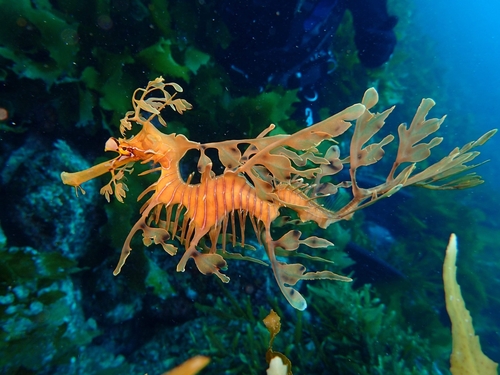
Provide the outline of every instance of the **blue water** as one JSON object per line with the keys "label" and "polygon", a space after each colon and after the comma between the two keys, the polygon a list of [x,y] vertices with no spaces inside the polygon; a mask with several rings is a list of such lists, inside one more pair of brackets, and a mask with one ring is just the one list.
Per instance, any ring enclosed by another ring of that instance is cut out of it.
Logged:
{"label": "blue water", "polygon": [[[446,121],[452,123],[456,117],[472,115],[473,122],[469,124],[479,135],[493,128],[500,128],[500,28],[498,19],[500,15],[500,2],[488,0],[469,1],[421,0],[415,19],[422,32],[437,44],[436,57],[447,68],[446,79],[461,94],[451,98],[460,104],[458,112],[452,112]],[[500,180],[499,172],[500,158],[498,151],[500,144],[500,135],[499,133],[482,148],[480,159],[491,159],[489,163],[480,167],[477,171],[486,181],[484,185],[469,192],[466,203],[474,208],[479,207],[485,216],[480,222],[483,227],[498,233],[500,229],[500,201],[498,191]],[[500,256],[500,247],[497,242],[489,240],[494,244],[487,246],[476,261],[483,265],[484,279],[490,301],[496,300],[500,297],[499,292],[500,280],[492,275],[498,275],[498,260]],[[475,321],[482,321],[476,329],[481,337],[482,347],[494,360],[498,361],[498,350],[493,349],[498,345],[498,328],[500,324],[498,311],[482,311],[481,316],[476,316]],[[480,227],[477,235],[479,239],[488,232]],[[472,305],[473,301],[469,301],[469,309]]]}
{"label": "blue water", "polygon": [[[470,126],[478,129],[478,134],[493,128],[500,128],[500,117],[499,113],[500,103],[500,27],[498,21],[500,14],[500,2],[488,0],[469,1],[461,0],[452,3],[444,0],[421,0],[416,15],[416,24],[420,27],[422,32],[438,44],[437,56],[447,68],[447,79],[459,88],[463,89],[461,96],[455,99],[463,104],[464,116],[469,112],[473,113],[475,120]],[[498,134],[484,148],[483,153],[492,161],[489,165],[481,169],[481,173],[487,178],[487,186],[493,187],[500,183],[497,171],[500,160],[497,150],[500,145],[500,135]],[[454,121],[452,116],[448,121]]]}

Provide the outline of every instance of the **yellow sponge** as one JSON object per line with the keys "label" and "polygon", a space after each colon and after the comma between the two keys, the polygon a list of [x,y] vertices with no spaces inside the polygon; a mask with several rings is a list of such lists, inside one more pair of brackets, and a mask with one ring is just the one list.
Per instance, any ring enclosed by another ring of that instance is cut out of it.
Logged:
{"label": "yellow sponge", "polygon": [[452,352],[450,360],[451,364],[450,370],[453,375],[497,375],[497,364],[490,359],[482,352],[478,336],[475,334],[470,314],[466,307],[461,294],[461,290],[456,280],[456,273],[457,241],[456,236],[452,234],[446,251],[446,255],[443,268],[443,275],[446,303],[446,307],[452,323]]}

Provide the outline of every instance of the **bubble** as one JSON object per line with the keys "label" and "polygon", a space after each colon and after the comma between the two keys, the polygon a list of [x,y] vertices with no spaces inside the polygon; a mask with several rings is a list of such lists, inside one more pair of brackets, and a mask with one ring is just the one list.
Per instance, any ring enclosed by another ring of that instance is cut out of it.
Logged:
{"label": "bubble", "polygon": [[113,22],[109,16],[107,15],[100,15],[97,20],[97,24],[101,29],[106,30],[110,30],[113,26]]}
{"label": "bubble", "polygon": [[78,35],[76,30],[68,28],[62,31],[61,36],[62,41],[67,45],[76,45],[78,42]]}
{"label": "bubble", "polygon": [[25,27],[27,24],[27,20],[25,19],[26,18],[20,17],[16,20],[16,24],[20,27]]}

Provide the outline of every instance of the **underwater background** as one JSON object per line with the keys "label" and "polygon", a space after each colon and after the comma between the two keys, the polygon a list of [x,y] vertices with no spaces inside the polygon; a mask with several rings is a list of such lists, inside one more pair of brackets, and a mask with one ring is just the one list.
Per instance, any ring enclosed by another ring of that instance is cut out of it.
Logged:
{"label": "underwater background", "polygon": [[[109,136],[118,137],[120,120],[130,108],[133,90],[160,76],[185,88],[182,94],[195,108],[182,116],[166,110],[167,132],[185,134],[191,141],[208,142],[255,137],[272,122],[288,134],[302,129],[311,115],[316,122],[360,101],[365,90],[374,85],[380,94],[378,111],[397,105],[383,130],[395,134],[400,123],[410,122],[422,98],[433,98],[437,103],[430,116],[448,116],[437,134],[445,138],[428,160],[435,160],[500,125],[497,113],[500,101],[500,29],[496,26],[500,5],[484,0],[472,2],[418,1],[387,1],[388,19],[380,30],[394,33],[397,42],[382,62],[361,61],[354,30],[359,30],[356,11],[334,12],[344,1],[301,1],[311,9],[303,32],[293,37],[308,41],[306,32],[329,29],[330,39],[316,43],[323,48],[290,53],[290,49],[271,49],[272,44],[291,39],[295,8],[284,1],[276,1],[271,14],[263,2],[183,0],[99,0],[86,2],[66,0],[0,0],[0,306],[0,364],[1,374],[160,374],[199,353],[212,358],[202,374],[264,374],[270,335],[262,321],[272,307],[281,317],[281,330],[272,347],[289,357],[295,374],[448,374],[451,349],[450,323],[444,305],[442,266],[449,233],[456,233],[459,241],[458,281],[485,354],[500,362],[500,215],[498,134],[482,147],[477,162],[491,160],[474,170],[486,183],[468,190],[434,191],[410,187],[354,215],[353,219],[332,225],[324,231],[307,224],[301,230],[327,239],[336,245],[328,257],[336,263],[328,269],[353,277],[354,282],[318,281],[299,285],[310,306],[303,313],[290,307],[275,284],[269,268],[252,262],[229,261],[230,284],[222,284],[216,277],[201,275],[192,264],[183,274],[175,272],[175,261],[157,246],[145,247],[137,237],[132,255],[119,277],[111,275],[123,243],[142,206],[135,199],[148,184],[131,175],[127,182],[130,190],[124,204],[98,194],[107,178],[84,183],[85,196],[60,182],[61,171],[79,171],[109,158],[102,150]],[[386,172],[384,168],[363,175],[366,184],[375,184]],[[196,162],[188,158],[182,163],[184,177],[196,169]],[[340,195],[324,203],[334,209],[346,201]],[[290,15],[284,22],[272,22],[269,14]],[[339,139],[341,149],[347,148],[350,134]],[[248,229],[249,242],[258,248],[254,233]],[[323,61],[327,65],[318,71],[313,70]],[[254,60],[246,58],[260,48]],[[315,77],[307,82],[305,71]],[[322,249],[310,253],[326,255]],[[372,2],[382,8],[385,2]]]}

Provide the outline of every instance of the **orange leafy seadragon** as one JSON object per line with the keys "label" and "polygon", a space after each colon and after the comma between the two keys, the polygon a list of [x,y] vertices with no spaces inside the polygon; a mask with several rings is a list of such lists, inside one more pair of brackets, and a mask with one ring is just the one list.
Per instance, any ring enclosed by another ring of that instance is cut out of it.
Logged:
{"label": "orange leafy seadragon", "polygon": [[[490,131],[477,140],[455,149],[443,159],[415,174],[416,164],[430,156],[430,149],[441,142],[442,138],[435,137],[428,143],[420,143],[424,138],[438,130],[444,119],[426,119],[426,115],[435,103],[430,99],[423,99],[410,126],[400,125],[397,157],[385,182],[370,188],[362,188],[357,184],[356,175],[358,168],[376,163],[384,156],[383,147],[395,138],[390,134],[377,143],[370,140],[381,129],[392,108],[380,113],[373,113],[369,110],[378,102],[378,94],[374,88],[367,90],[362,101],[325,120],[290,135],[267,135],[275,128],[272,124],[256,138],[202,144],[191,141],[181,134],[164,134],[153,125],[153,119],[167,126],[160,113],[167,106],[181,114],[193,107],[185,100],[176,97],[183,89],[175,83],[167,83],[160,77],[134,92],[132,102],[134,111],[129,111],[121,121],[120,128],[123,138],[110,138],[106,143],[105,150],[119,153],[115,158],[80,172],[60,174],[64,183],[81,189],[80,184],[108,172],[112,180],[100,191],[109,200],[112,193],[122,203],[128,189],[123,181],[124,174],[134,171],[131,167],[134,162],[150,163],[154,167],[151,171],[160,172],[159,178],[140,195],[139,199],[152,193],[141,208],[141,216],[127,236],[114,274],[118,275],[131,251],[131,240],[137,231],[142,231],[144,245],[159,244],[172,256],[179,250],[173,244],[178,242],[186,249],[177,266],[177,271],[184,271],[187,262],[191,257],[202,274],[215,274],[225,283],[230,279],[220,271],[227,267],[225,258],[248,259],[244,256],[226,251],[226,242],[231,240],[233,247],[244,246],[245,223],[248,218],[267,253],[279,287],[291,305],[301,311],[307,307],[306,301],[293,286],[300,280],[327,279],[346,281],[351,279],[328,271],[310,272],[300,263],[289,264],[277,260],[276,255],[293,255],[300,245],[316,248],[332,246],[332,242],[316,237],[301,239],[301,232],[293,229],[275,241],[271,235],[271,225],[280,215],[280,209],[286,207],[294,211],[302,222],[315,221],[322,229],[342,219],[349,219],[355,211],[393,194],[404,186],[417,185],[431,188],[450,189],[474,186],[482,182],[478,176],[470,174],[440,185],[434,185],[443,179],[474,167],[464,165],[480,153],[470,150],[486,142],[497,130]],[[191,177],[185,181],[181,176],[178,163],[189,150],[199,150],[198,171],[201,175],[199,184],[191,184]],[[352,188],[352,201],[337,211],[330,211],[317,203],[317,198],[336,193],[339,187]],[[346,131],[356,121],[350,148],[350,155],[341,160],[339,147],[333,143],[323,154],[317,148],[322,142],[329,142]],[[349,165],[350,180],[335,184],[322,181],[323,177],[337,174],[345,165]],[[216,149],[221,163],[225,168],[223,174],[217,175],[212,171],[212,161],[206,154],[206,149]],[[131,130],[134,123],[143,126],[135,136],[125,138],[126,130]],[[236,242],[236,218],[241,229],[240,242]],[[202,240],[206,235],[210,241],[207,247]],[[233,235],[228,234],[229,225]]]}

